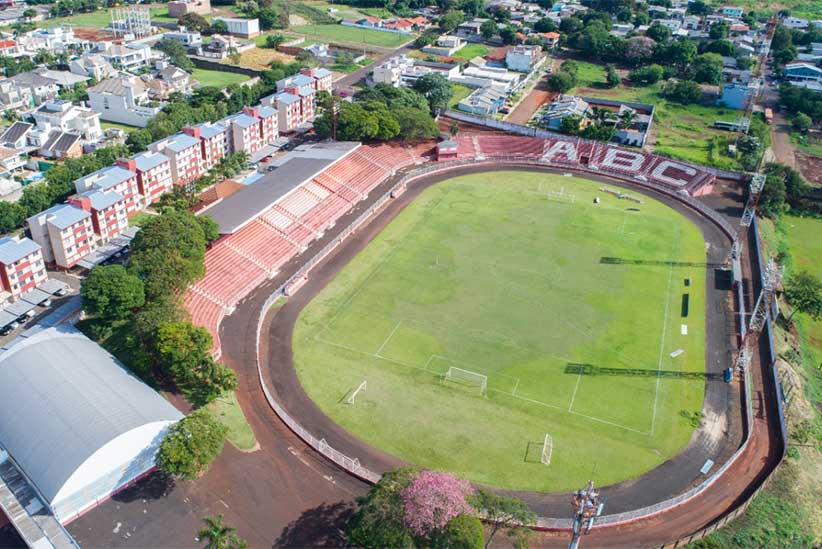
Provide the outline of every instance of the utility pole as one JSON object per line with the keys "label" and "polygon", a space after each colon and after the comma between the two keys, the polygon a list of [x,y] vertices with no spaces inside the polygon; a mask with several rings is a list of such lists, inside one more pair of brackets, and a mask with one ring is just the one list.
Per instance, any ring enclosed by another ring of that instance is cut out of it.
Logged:
{"label": "utility pole", "polygon": [[589,480],[586,488],[576,491],[572,498],[572,505],[574,510],[573,521],[573,536],[568,549],[578,549],[581,536],[589,533],[593,526],[596,517],[601,515],[604,505],[600,500],[599,492],[595,490],[593,481]]}
{"label": "utility pole", "polygon": [[332,94],[330,107],[331,109],[331,122],[332,126],[331,131],[331,136],[332,140],[337,141],[337,134],[338,118],[340,110],[340,106],[339,101],[335,99]]}

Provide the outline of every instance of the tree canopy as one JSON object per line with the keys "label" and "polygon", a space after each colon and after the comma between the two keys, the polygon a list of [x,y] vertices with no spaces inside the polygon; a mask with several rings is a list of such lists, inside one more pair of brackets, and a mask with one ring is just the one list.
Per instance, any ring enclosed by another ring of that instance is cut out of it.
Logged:
{"label": "tree canopy", "polygon": [[140,278],[128,273],[122,265],[113,265],[99,265],[93,268],[89,274],[81,283],[81,293],[84,309],[90,313],[108,319],[122,319],[144,304],[145,298],[143,284]]}
{"label": "tree canopy", "polygon": [[816,321],[822,318],[822,282],[812,274],[806,271],[800,271],[789,278],[785,288],[785,295],[794,310],[793,311],[790,318],[792,318],[797,311],[807,314],[810,318]]}
{"label": "tree canopy", "polygon": [[156,459],[157,466],[160,470],[187,480],[193,480],[206,471],[211,463],[222,451],[227,428],[221,423],[212,417],[209,412],[204,409],[198,409],[193,412],[171,427],[161,443]]}

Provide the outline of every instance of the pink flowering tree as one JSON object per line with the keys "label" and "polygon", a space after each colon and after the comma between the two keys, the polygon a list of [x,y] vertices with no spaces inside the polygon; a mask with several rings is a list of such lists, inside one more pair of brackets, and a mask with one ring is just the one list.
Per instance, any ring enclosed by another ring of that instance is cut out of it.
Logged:
{"label": "pink flowering tree", "polygon": [[426,470],[419,473],[401,493],[405,523],[415,536],[425,538],[436,531],[442,530],[452,518],[471,512],[471,508],[466,499],[474,492],[468,481],[458,479],[449,474]]}

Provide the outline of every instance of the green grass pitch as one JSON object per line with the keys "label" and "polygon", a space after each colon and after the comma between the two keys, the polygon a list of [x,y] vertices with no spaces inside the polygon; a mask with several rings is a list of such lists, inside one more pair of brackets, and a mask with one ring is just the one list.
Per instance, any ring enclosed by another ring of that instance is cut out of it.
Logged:
{"label": "green grass pitch", "polygon": [[[669,207],[643,196],[641,205],[599,191],[605,185],[574,177],[526,172],[491,172],[454,178],[426,189],[302,311],[294,336],[295,366],[304,389],[325,413],[362,440],[420,466],[449,471],[474,481],[504,488],[549,491],[576,489],[592,477],[601,485],[636,477],[676,454],[688,441],[694,429],[688,418],[701,410],[704,386],[705,243],[698,228]],[[481,396],[479,386],[442,380],[450,366],[487,375],[487,396]],[[545,433],[554,438],[551,465],[539,463]],[[347,393],[366,380],[368,386],[353,406],[345,403]],[[642,261],[630,264],[602,263],[603,256]],[[682,293],[690,293],[690,314],[682,318]],[[696,263],[690,267],[668,265],[668,260]]]}

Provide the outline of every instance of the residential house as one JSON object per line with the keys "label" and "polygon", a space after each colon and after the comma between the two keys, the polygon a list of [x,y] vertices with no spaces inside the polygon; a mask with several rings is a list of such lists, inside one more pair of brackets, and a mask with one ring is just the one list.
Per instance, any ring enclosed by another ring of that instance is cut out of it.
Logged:
{"label": "residential house", "polygon": [[143,201],[140,196],[137,173],[117,165],[103,168],[97,171],[78,179],[74,182],[76,191],[81,194],[94,189],[103,191],[114,190],[123,197],[126,214],[130,217],[144,207]]}
{"label": "residential house", "polygon": [[59,53],[65,51],[70,47],[84,49],[90,46],[88,42],[76,38],[72,25],[63,25],[36,29],[19,37],[18,42],[21,48],[26,51],[32,53],[42,50],[46,50],[53,53]]}
{"label": "residential house", "polygon": [[458,26],[455,31],[455,35],[470,42],[480,43],[484,40],[480,29],[481,25],[488,19],[476,18],[471,21],[465,22],[459,25]]}
{"label": "residential house", "polygon": [[558,46],[561,34],[557,32],[546,32],[538,35],[542,42],[543,46],[544,46],[551,50],[555,49]]}
{"label": "residential house", "polygon": [[117,69],[128,71],[134,71],[151,64],[151,49],[148,45],[136,43],[121,45],[108,42],[100,42],[98,45],[98,51],[99,55]]}
{"label": "residential house", "polygon": [[202,35],[198,32],[192,31],[188,31],[182,26],[179,31],[166,32],[163,36],[164,39],[168,39],[178,41],[189,49],[197,49],[203,45]]}
{"label": "residential house", "polygon": [[22,100],[24,107],[33,107],[56,98],[59,92],[59,87],[54,79],[43,76],[34,71],[28,71],[8,78],[3,82],[9,82],[17,91],[17,96]]}
{"label": "residential house", "polygon": [[458,104],[458,109],[473,114],[483,116],[494,116],[503,104],[508,94],[504,91],[493,87],[487,87],[474,90],[470,95],[463,99]]}
{"label": "residential house", "polygon": [[456,64],[437,63],[418,61],[404,55],[400,55],[391,58],[374,68],[372,72],[372,79],[374,83],[386,83],[395,87],[410,86],[423,75],[435,72],[442,74],[447,78],[452,79],[460,74],[460,66]]}
{"label": "residential house", "polygon": [[28,138],[35,126],[30,123],[19,121],[15,121],[0,137],[0,145],[13,149],[22,149],[26,147],[28,143]]}
{"label": "residential house", "polygon": [[57,99],[43,104],[32,112],[31,114],[37,126],[37,130],[41,132],[49,132],[56,130],[75,133],[88,143],[95,143],[101,139],[103,134],[100,124],[100,114],[87,107],[78,106],[69,101]]}
{"label": "residential house", "polygon": [[150,150],[166,155],[170,160],[172,179],[175,185],[189,185],[205,173],[202,158],[200,140],[190,135],[183,133],[179,133],[148,145]]}
{"label": "residential house", "polygon": [[96,248],[92,220],[90,212],[71,204],[62,204],[54,206],[27,219],[32,240],[40,245],[43,258],[47,264],[53,264],[62,269],[68,269],[72,267]]}
{"label": "residential house", "polygon": [[720,11],[722,15],[738,19],[742,17],[744,13],[743,7],[731,6],[723,6]]}
{"label": "residential house", "polygon": [[48,277],[45,267],[40,245],[27,237],[19,236],[6,236],[0,239],[0,289],[0,299],[3,303],[16,300],[20,295],[33,289],[38,285],[46,281]]}
{"label": "residential house", "polygon": [[138,190],[145,207],[155,202],[166,192],[173,187],[171,168],[171,160],[164,154],[153,151],[146,151],[135,155],[130,158],[117,160],[116,164],[129,171],[137,174]]}
{"label": "residential house", "polygon": [[168,12],[170,17],[178,19],[184,15],[191,13],[194,13],[202,15],[207,15],[211,13],[211,7],[210,0],[173,0],[167,3]]}
{"label": "residential house", "polygon": [[227,58],[233,50],[240,51],[242,46],[236,38],[232,36],[226,36],[218,34],[213,34],[209,42],[201,47],[201,56],[221,60]]}
{"label": "residential house", "polygon": [[69,68],[72,73],[93,78],[98,82],[110,77],[116,76],[117,72],[109,62],[98,53],[88,52],[69,62]]}
{"label": "residential house", "polygon": [[466,41],[458,36],[452,35],[442,35],[437,38],[434,44],[429,45],[422,48],[423,52],[435,55],[446,56],[451,56],[466,45]]}
{"label": "residential house", "polygon": [[79,207],[91,214],[92,228],[98,244],[102,245],[122,232],[128,227],[128,217],[125,197],[112,188],[102,190],[94,188],[68,198],[67,203]]}
{"label": "residential house", "polygon": [[16,83],[6,79],[0,80],[0,107],[4,110],[22,110],[30,106],[30,97],[23,92]]}
{"label": "residential house", "polygon": [[179,68],[164,61],[158,61],[156,65],[156,70],[149,75],[143,75],[143,79],[147,87],[149,98],[153,100],[162,101],[168,100],[172,94],[179,93],[185,96],[192,93],[192,82],[189,73]]}
{"label": "residential house", "polygon": [[529,73],[541,63],[543,59],[542,49],[538,46],[518,45],[506,51],[506,66],[513,71]]}
{"label": "residential house", "polygon": [[11,57],[17,57],[25,54],[21,52],[16,41],[9,39],[0,39],[0,56]]}
{"label": "residential house", "polygon": [[61,160],[67,158],[77,158],[82,156],[83,152],[81,136],[73,132],[64,132],[60,130],[51,130],[43,135],[38,142],[39,149],[38,152],[43,157],[57,160]]}
{"label": "residential house", "polygon": [[140,78],[132,75],[121,74],[115,77],[107,79],[94,86],[88,88],[89,102],[92,110],[99,113],[102,120],[146,128],[149,120],[158,114],[162,110],[160,105],[152,106],[149,99],[147,86]]}
{"label": "residential house", "polygon": [[550,105],[548,110],[543,117],[543,125],[548,129],[556,131],[560,129],[563,119],[570,116],[580,117],[583,123],[586,121],[585,115],[590,111],[590,105],[584,100],[579,97],[562,95]]}
{"label": "residential house", "polygon": [[255,18],[251,19],[240,18],[214,17],[212,21],[221,21],[225,23],[228,29],[229,34],[246,38],[252,38],[260,35],[259,20]]}
{"label": "residential house", "polygon": [[204,171],[210,170],[215,166],[228,154],[232,151],[231,133],[228,126],[220,122],[216,123],[203,123],[193,126],[183,128],[183,132],[195,138],[200,140],[201,150],[200,154],[203,161],[203,167]]}
{"label": "residential house", "polygon": [[741,83],[729,83],[723,85],[721,98],[718,100],[718,104],[722,105],[728,108],[743,110],[747,109],[752,98],[756,90],[755,86],[749,84],[745,84]]}
{"label": "residential house", "polygon": [[0,176],[7,178],[12,177],[14,174],[25,166],[27,159],[25,151],[0,145]]}
{"label": "residential house", "polygon": [[810,24],[807,19],[789,16],[781,19],[781,24],[791,29],[804,30],[808,28]]}

